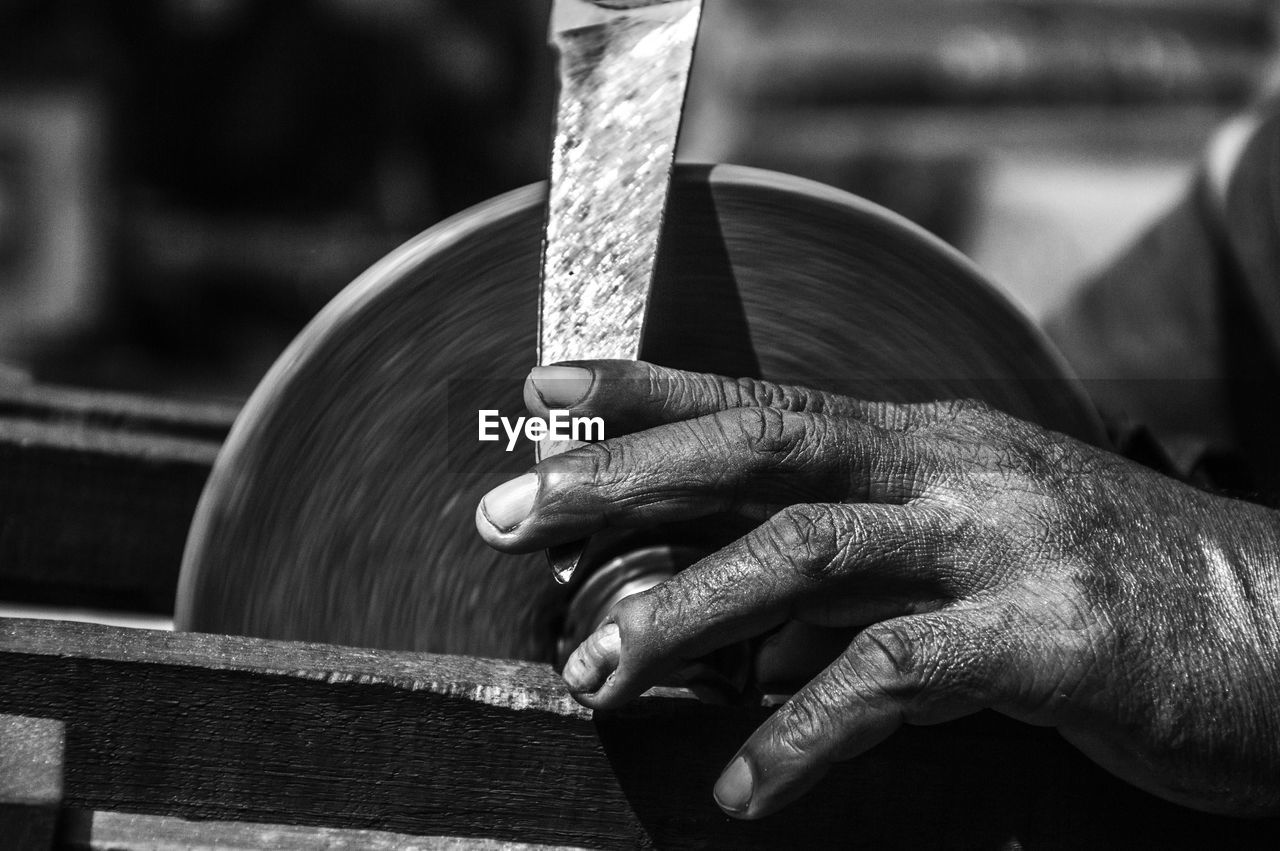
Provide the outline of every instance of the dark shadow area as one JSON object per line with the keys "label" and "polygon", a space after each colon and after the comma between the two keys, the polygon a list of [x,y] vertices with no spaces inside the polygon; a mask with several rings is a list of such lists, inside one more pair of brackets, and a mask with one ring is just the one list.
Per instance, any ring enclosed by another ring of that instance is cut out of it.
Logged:
{"label": "dark shadow area", "polygon": [[682,171],[682,179],[674,182],[654,277],[641,352],[643,359],[669,367],[740,377],[762,376],[730,258],[727,252],[709,176],[712,166],[686,166]]}
{"label": "dark shadow area", "polygon": [[1220,254],[1219,261],[1225,269],[1217,293],[1225,332],[1223,338],[1225,372],[1230,378],[1226,384],[1226,398],[1239,457],[1207,458],[1218,489],[1273,507],[1280,505],[1280,445],[1276,441],[1275,424],[1280,413],[1280,361],[1274,340],[1263,325],[1259,310],[1245,290],[1242,272]]}
{"label": "dark shadow area", "polygon": [[835,768],[814,792],[780,813],[757,822],[737,822],[720,813],[710,794],[720,771],[764,716],[763,712],[686,706],[687,701],[646,701],[614,715],[597,714],[596,725],[622,791],[656,848],[811,847],[816,836],[824,839],[823,847],[882,848],[1212,848],[1274,848],[1280,834],[1277,822],[1218,818],[1174,806],[1127,786],[1088,761],[1050,729],[1026,727],[989,712],[940,726],[905,728],[864,756]]}

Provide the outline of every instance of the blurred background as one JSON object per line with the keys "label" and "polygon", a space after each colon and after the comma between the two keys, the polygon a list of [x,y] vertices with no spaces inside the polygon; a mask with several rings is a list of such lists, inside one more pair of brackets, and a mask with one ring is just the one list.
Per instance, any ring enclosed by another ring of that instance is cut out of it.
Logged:
{"label": "blurred background", "polygon": [[[547,0],[0,0],[0,365],[0,375],[166,395],[242,399],[305,321],[359,272],[408,237],[466,206],[544,177],[552,106],[552,58],[545,44]],[[846,188],[896,210],[958,245],[1038,317],[1053,309],[1075,283],[1128,242],[1181,192],[1213,127],[1256,95],[1267,76],[1275,49],[1276,3],[1246,0],[708,0],[681,157],[775,168]]]}

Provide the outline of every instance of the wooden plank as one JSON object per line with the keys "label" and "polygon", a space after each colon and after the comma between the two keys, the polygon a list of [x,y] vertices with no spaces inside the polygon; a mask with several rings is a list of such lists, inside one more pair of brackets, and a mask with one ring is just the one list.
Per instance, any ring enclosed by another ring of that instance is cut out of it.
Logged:
{"label": "wooden plank", "polygon": [[0,835],[4,847],[16,851],[33,851],[52,848],[63,789],[64,724],[56,720],[0,715]]}
{"label": "wooden plank", "polygon": [[65,802],[71,808],[196,820],[248,822],[598,848],[669,847],[1008,847],[1257,846],[1280,839],[1276,824],[1214,818],[1162,803],[1111,778],[1063,743],[1055,733],[981,715],[950,725],[904,730],[870,753],[833,771],[816,792],[780,815],[757,823],[737,823],[720,814],[709,795],[716,776],[765,710],[717,707],[668,696],[645,697],[617,713],[591,715],[570,699],[552,670],[541,665],[37,621],[0,620],[0,711],[56,718],[67,724]]}
{"label": "wooden plank", "polygon": [[206,851],[245,851],[249,849],[270,849],[274,851],[430,851],[572,851],[568,846],[548,846],[470,838],[419,836],[381,831],[232,822],[194,821],[158,816],[97,812],[77,812],[64,819],[59,846],[70,851],[187,851],[196,848]]}
{"label": "wooden plank", "polygon": [[0,510],[0,593],[5,601],[110,608],[159,613],[171,612],[183,545],[195,506],[216,455],[237,413],[231,405],[177,402],[28,385],[0,387]]}

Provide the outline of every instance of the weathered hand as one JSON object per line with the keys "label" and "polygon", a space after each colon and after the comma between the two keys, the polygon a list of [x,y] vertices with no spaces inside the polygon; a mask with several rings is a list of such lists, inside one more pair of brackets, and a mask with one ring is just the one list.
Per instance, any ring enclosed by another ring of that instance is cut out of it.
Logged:
{"label": "weathered hand", "polygon": [[865,628],[747,741],[716,784],[716,800],[729,813],[750,819],[771,813],[812,787],[831,763],[855,757],[906,723],[931,725],[988,707],[1035,725],[1051,725],[1101,766],[1160,797],[1207,810],[1240,815],[1280,812],[1280,514],[1198,491],[1106,452],[970,402],[898,405],[864,402],[805,389],[672,371],[644,364],[592,362],[576,369],[536,370],[525,388],[530,410],[545,415],[549,406],[606,419],[611,439],[544,461],[533,473],[488,494],[476,513],[484,539],[503,551],[524,552],[583,537],[607,526],[644,526],[669,520],[729,513],[758,521],[754,530],[659,586],[621,602],[567,664],[564,677],[583,705],[616,708],[689,659],[792,623]]}

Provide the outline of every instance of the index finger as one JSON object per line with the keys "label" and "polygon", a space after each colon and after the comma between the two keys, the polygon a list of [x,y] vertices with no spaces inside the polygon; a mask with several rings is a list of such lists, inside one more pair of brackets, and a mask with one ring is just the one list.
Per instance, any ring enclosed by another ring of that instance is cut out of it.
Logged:
{"label": "index finger", "polygon": [[568,362],[534,369],[524,384],[524,402],[531,413],[544,417],[553,409],[571,411],[574,415],[603,417],[610,434],[628,433],[737,408],[766,407],[791,412],[848,417],[868,422],[881,428],[900,431],[934,416],[933,406],[867,401],[821,390],[751,378],[736,378],[673,369],[640,361],[598,360]]}

